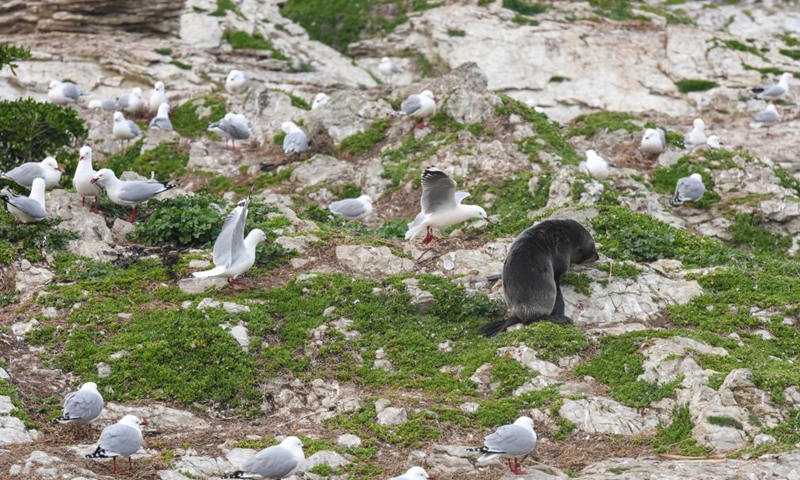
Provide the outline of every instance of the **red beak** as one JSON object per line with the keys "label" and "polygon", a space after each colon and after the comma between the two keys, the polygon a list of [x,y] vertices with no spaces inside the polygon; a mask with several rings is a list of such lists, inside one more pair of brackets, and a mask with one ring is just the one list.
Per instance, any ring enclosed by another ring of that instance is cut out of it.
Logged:
{"label": "red beak", "polygon": [[309,447],[305,445],[301,447],[303,450],[308,450]]}
{"label": "red beak", "polygon": [[142,420],[141,425],[143,427],[145,427],[149,425],[147,421],[146,420]]}
{"label": "red beak", "polygon": [[56,170],[62,173],[65,171],[60,167],[56,167]]}
{"label": "red beak", "polygon": [[483,221],[484,219],[487,223],[492,224],[493,222],[487,217],[483,218]]}
{"label": "red beak", "polygon": [[96,184],[98,180],[97,178],[93,178],[90,180],[90,184]]}

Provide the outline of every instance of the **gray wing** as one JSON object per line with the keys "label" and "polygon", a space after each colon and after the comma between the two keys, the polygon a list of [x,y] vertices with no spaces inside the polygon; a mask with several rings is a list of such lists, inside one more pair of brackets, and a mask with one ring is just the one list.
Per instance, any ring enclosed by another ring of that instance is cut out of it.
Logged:
{"label": "gray wing", "polygon": [[46,211],[38,201],[27,197],[19,196],[12,194],[5,200],[8,204],[12,205],[21,211],[30,216],[37,219],[42,219],[46,217]]}
{"label": "gray wing", "polygon": [[117,106],[117,102],[113,99],[102,99],[100,105],[102,110],[107,111],[112,111],[116,110]]}
{"label": "gray wing", "polygon": [[494,433],[485,438],[485,445],[491,452],[498,453],[506,453],[512,455],[523,455],[532,451],[536,444],[536,438],[531,435],[530,431],[518,425],[511,424],[501,427]]}
{"label": "gray wing", "polygon": [[778,122],[780,118],[776,111],[768,110],[765,109],[757,113],[754,119],[757,122],[768,124],[774,123]]}
{"label": "gray wing", "polygon": [[141,433],[131,426],[120,424],[115,424],[107,427],[102,431],[99,443],[99,446],[104,450],[108,456],[129,456],[137,452],[142,444],[142,438]]}
{"label": "gray wing", "polygon": [[333,213],[349,219],[356,219],[366,213],[367,209],[363,202],[356,199],[344,199],[346,200],[337,201],[330,204],[328,208]]}
{"label": "gray wing", "polygon": [[45,173],[43,167],[38,163],[30,162],[21,165],[2,175],[29,189],[31,186],[34,179],[39,178],[44,178]]}
{"label": "gray wing", "polygon": [[127,124],[129,129],[134,137],[136,137],[140,135],[141,134],[141,130],[140,129],[136,123],[130,120],[127,120]]}
{"label": "gray wing", "polygon": [[588,167],[586,162],[585,161],[581,161],[583,162],[580,162],[578,167],[580,172],[587,173],[589,173]]}
{"label": "gray wing", "polygon": [[422,191],[421,202],[422,212],[427,214],[440,210],[446,210],[456,208],[455,192],[456,182],[439,169],[429,168],[424,171],[422,175]]}
{"label": "gray wing", "polygon": [[123,110],[127,108],[129,104],[130,100],[130,94],[128,94],[122,96],[118,98],[116,103],[119,108],[119,109]]}
{"label": "gray wing", "polygon": [[155,117],[150,121],[149,129],[156,129],[161,130],[172,131],[173,127],[171,121],[167,118],[163,118]]}
{"label": "gray wing", "polygon": [[778,97],[786,93],[786,89],[779,84],[775,84],[766,88],[760,93],[756,97],[760,99]]}
{"label": "gray wing", "polygon": [[697,201],[703,196],[705,189],[704,183],[689,177],[686,177],[679,180],[676,186],[675,195],[672,204],[680,204],[687,201]]}
{"label": "gray wing", "polygon": [[390,62],[391,69],[390,67],[391,72],[395,74],[400,73],[401,73],[401,70],[392,62]]}
{"label": "gray wing", "polygon": [[661,141],[662,147],[662,148],[666,149],[667,145],[665,132],[664,130],[660,128],[656,128],[656,132],[657,132]]}
{"label": "gray wing", "polygon": [[214,266],[229,266],[233,264],[236,257],[244,251],[244,232],[249,201],[249,198],[238,204],[228,216],[224,222],[222,230],[214,244],[213,257]]}
{"label": "gray wing", "polygon": [[162,192],[168,190],[162,183],[156,182],[134,181],[124,181],[120,187],[118,195],[121,200],[128,202],[142,203],[148,200],[157,194]]}
{"label": "gray wing", "polygon": [[286,154],[301,153],[308,149],[308,141],[306,135],[301,131],[296,131],[286,135],[283,142],[283,149]]}
{"label": "gray wing", "polygon": [[401,113],[404,115],[412,115],[421,108],[422,101],[420,95],[410,95],[401,105]]}
{"label": "gray wing", "polygon": [[66,396],[64,404],[63,415],[70,419],[81,419],[87,421],[91,421],[98,417],[102,411],[104,404],[102,397],[91,392],[79,390],[71,393]]}
{"label": "gray wing", "polygon": [[269,479],[278,479],[283,477],[294,470],[298,466],[298,462],[287,449],[279,446],[272,446],[261,451],[243,465],[242,470],[248,473],[256,474]]}
{"label": "gray wing", "polygon": [[237,115],[233,115],[228,119],[227,126],[227,131],[233,139],[237,139],[242,140],[249,138],[251,133],[248,125],[246,120],[243,116]]}
{"label": "gray wing", "polygon": [[62,83],[62,89],[64,96],[73,100],[76,101],[82,94],[75,84],[70,82]]}

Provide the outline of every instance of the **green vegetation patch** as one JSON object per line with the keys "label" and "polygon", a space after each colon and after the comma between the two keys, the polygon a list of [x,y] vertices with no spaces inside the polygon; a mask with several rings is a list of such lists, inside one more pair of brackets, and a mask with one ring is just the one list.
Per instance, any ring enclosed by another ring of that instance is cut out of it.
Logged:
{"label": "green vegetation patch", "polygon": [[2,45],[0,48],[0,70],[2,70],[7,64],[11,71],[12,75],[16,75],[15,69],[19,66],[14,62],[16,61],[30,59],[31,55],[30,50],[26,48],[14,45]]}
{"label": "green vegetation patch", "polygon": [[[207,129],[210,123],[218,121],[224,117],[226,113],[226,108],[225,99],[220,95],[214,94],[210,94],[189,100],[175,109],[171,114],[171,120],[174,128],[181,136],[190,137],[196,137],[202,135]],[[197,110],[202,107],[210,110],[210,114],[202,118],[198,114]]]}
{"label": "green vegetation patch", "polygon": [[706,422],[713,425],[741,430],[743,430],[743,426],[740,422],[735,419],[731,417],[725,416],[712,416],[714,415],[706,417]]}
{"label": "green vegetation patch", "polygon": [[792,50],[788,49],[782,49],[778,51],[781,53],[781,54],[794,60],[800,60],[800,50],[796,49]]}
{"label": "green vegetation patch", "polygon": [[625,130],[631,133],[640,131],[642,128],[631,123],[639,118],[627,113],[610,111],[581,115],[575,118],[571,123],[565,135],[566,138],[571,138],[577,136],[583,136],[590,138],[600,132],[606,132],[620,130]]}
{"label": "green vegetation patch", "polygon": [[673,417],[671,425],[664,425],[660,423],[657,426],[657,433],[650,443],[655,453],[660,454],[666,453],[685,456],[703,456],[709,453],[714,448],[701,446],[692,436],[692,431],[694,427],[688,406],[676,406],[673,411]]}
{"label": "green vegetation patch", "polygon": [[[496,214],[500,216],[499,220],[480,228],[481,233],[495,236],[516,235],[534,224],[529,218],[529,214],[544,207],[548,201],[551,182],[551,173],[545,173],[538,177],[534,194],[530,192],[529,184],[534,175],[532,172],[524,172],[515,178],[501,179],[495,183],[483,183],[470,190],[476,204],[483,204],[483,200],[486,195],[491,195],[493,198],[487,212],[490,216]],[[469,198],[464,202],[469,204]]]}
{"label": "green vegetation patch", "polygon": [[223,203],[218,197],[202,195],[187,195],[169,199],[159,202],[158,207],[147,219],[136,224],[136,228],[130,235],[133,240],[156,245],[161,244],[168,244],[177,247],[193,246],[200,247],[213,243],[221,230],[224,219],[222,208]]}
{"label": "green vegetation patch", "polygon": [[608,18],[612,20],[619,21],[637,20],[642,21],[649,21],[650,19],[641,15],[635,15],[632,10],[631,0],[588,0],[588,2],[594,9],[594,13],[599,16]]}
{"label": "green vegetation patch", "polygon": [[340,149],[352,155],[360,155],[372,150],[374,146],[386,139],[386,133],[389,127],[389,122],[385,119],[377,119],[367,130],[352,135],[341,141]]}
{"label": "green vegetation patch", "polygon": [[60,220],[47,220],[40,222],[12,227],[13,217],[4,210],[0,210],[0,219],[4,220],[0,224],[0,265],[8,265],[20,258],[24,258],[31,262],[41,262],[47,254],[51,254],[67,249],[70,240],[78,239],[77,233],[55,227]]}
{"label": "green vegetation patch", "polygon": [[586,296],[591,296],[591,291],[590,287],[592,282],[592,279],[586,275],[582,274],[577,274],[573,272],[569,272],[561,277],[561,284],[571,286],[579,293]]}
{"label": "green vegetation patch", "polygon": [[233,12],[238,18],[242,20],[246,20],[246,18],[236,6],[233,0],[217,0],[217,7],[214,11],[209,13],[210,16],[225,17],[228,11]]}
{"label": "green vegetation patch", "polygon": [[696,79],[685,79],[674,82],[676,86],[681,93],[700,92],[709,90],[718,86],[716,82],[706,80]]}
{"label": "green vegetation patch", "polygon": [[519,145],[521,151],[529,155],[532,161],[540,161],[539,152],[546,152],[560,157],[564,163],[578,165],[581,160],[561,132],[558,124],[548,119],[545,114],[537,112],[531,107],[506,95],[500,94],[503,105],[496,108],[495,114],[505,116],[513,114],[520,115],[530,123],[536,135],[520,140]]}
{"label": "green vegetation patch", "polygon": [[747,247],[758,254],[785,255],[792,246],[792,238],[788,235],[770,233],[766,228],[761,227],[762,219],[760,215],[756,213],[736,213],[730,225],[730,230],[733,235],[731,242],[734,245]]}
{"label": "green vegetation patch", "polygon": [[259,50],[266,50],[271,52],[271,58],[278,60],[288,60],[288,57],[273,46],[261,33],[257,32],[250,34],[246,32],[237,30],[226,30],[222,38],[229,43],[234,50],[240,49]]}
{"label": "green vegetation patch", "polygon": [[165,181],[171,178],[185,174],[189,158],[188,150],[178,143],[162,142],[154,148],[139,155],[144,140],[140,140],[123,151],[108,158],[104,166],[116,172],[132,171],[149,178],[153,172],[157,180]]}
{"label": "green vegetation patch", "polygon": [[547,5],[542,3],[532,3],[525,0],[502,0],[503,8],[509,9],[522,15],[537,15],[543,13],[547,10]]}

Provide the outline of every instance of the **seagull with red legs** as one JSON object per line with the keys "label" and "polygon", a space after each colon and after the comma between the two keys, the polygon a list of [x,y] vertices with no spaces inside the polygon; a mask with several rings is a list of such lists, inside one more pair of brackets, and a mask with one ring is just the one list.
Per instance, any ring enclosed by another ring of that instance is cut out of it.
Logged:
{"label": "seagull with red legs", "polygon": [[159,194],[178,186],[176,182],[144,181],[125,181],[118,179],[112,170],[104,168],[98,171],[89,183],[94,185],[98,185],[105,190],[108,197],[114,204],[125,206],[133,206],[133,211],[131,216],[127,217],[126,221],[131,222],[135,221],[138,210],[138,205],[147,201]]}
{"label": "seagull with red legs", "polygon": [[408,224],[409,229],[405,235],[405,240],[411,240],[424,230],[427,234],[423,240],[424,245],[430,243],[433,239],[433,229],[442,229],[474,218],[478,218],[491,223],[484,209],[476,205],[462,205],[462,200],[470,195],[466,192],[456,192],[456,182],[446,174],[434,166],[425,170],[422,175],[422,182],[421,211],[412,222]]}
{"label": "seagull with red legs", "polygon": [[512,424],[502,426],[493,433],[485,438],[484,446],[469,450],[482,452],[477,461],[482,462],[498,458],[505,458],[511,472],[517,475],[527,475],[520,467],[520,461],[533,452],[537,442],[537,436],[533,427],[533,421],[530,417],[524,416],[518,419]]}
{"label": "seagull with red legs", "polygon": [[137,452],[141,447],[143,443],[143,438],[141,430],[141,426],[146,426],[147,422],[140,419],[133,415],[125,415],[118,423],[105,427],[102,432],[97,447],[94,452],[85,455],[86,458],[113,458],[113,465],[111,469],[113,473],[117,473],[116,457],[128,457],[129,465],[129,470],[132,470],[132,461],[131,456]]}
{"label": "seagull with red legs", "polygon": [[429,90],[426,90],[421,93],[409,96],[401,105],[399,114],[403,116],[416,117],[420,119],[415,126],[416,129],[422,129],[428,126],[424,123],[424,119],[434,114],[436,109],[436,100],[433,93]]}

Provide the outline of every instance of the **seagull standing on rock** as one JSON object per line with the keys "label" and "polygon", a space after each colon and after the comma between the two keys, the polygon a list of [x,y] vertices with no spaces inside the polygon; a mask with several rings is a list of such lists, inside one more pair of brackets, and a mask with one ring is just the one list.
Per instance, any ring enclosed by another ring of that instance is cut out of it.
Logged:
{"label": "seagull standing on rock", "polygon": [[141,88],[137,87],[132,89],[130,94],[120,97],[117,101],[118,106],[121,110],[137,116],[144,111],[145,106],[145,102],[143,97]]}
{"label": "seagull standing on rock", "polygon": [[259,229],[252,229],[245,239],[244,233],[250,198],[238,203],[226,219],[221,232],[215,242],[213,253],[213,262],[216,268],[206,271],[194,272],[193,276],[199,278],[216,277],[227,278],[229,283],[233,284],[238,276],[243,274],[254,265],[256,257],[256,246],[267,239],[265,233]]}
{"label": "seagull standing on rock", "polygon": [[470,195],[465,192],[455,192],[456,182],[436,167],[430,167],[423,172],[422,177],[421,211],[412,222],[408,224],[409,229],[405,235],[405,240],[412,240],[425,229],[427,234],[423,240],[424,245],[430,243],[433,238],[432,229],[443,229],[449,226],[461,223],[472,218],[478,218],[491,223],[484,209],[476,205],[462,205],[461,201]]}
{"label": "seagull standing on rock", "polygon": [[663,129],[659,128],[654,129],[648,128],[645,131],[640,144],[640,151],[648,155],[652,158],[656,158],[665,151],[667,146],[665,133]]}
{"label": "seagull standing on rock", "polygon": [[87,458],[113,458],[113,466],[110,471],[117,473],[116,457],[128,457],[129,465],[129,470],[132,470],[132,461],[131,456],[137,452],[141,447],[143,443],[143,437],[141,431],[141,426],[147,426],[147,422],[140,419],[133,415],[125,415],[120,421],[115,424],[105,427],[102,432],[97,447],[94,452],[84,456]]}
{"label": "seagull standing on rock", "polygon": [[164,83],[159,81],[155,83],[154,88],[151,94],[149,101],[149,109],[150,113],[155,113],[160,110],[161,104],[169,104],[169,100],[167,95],[165,92],[165,87]]}
{"label": "seagull standing on rock", "polygon": [[235,143],[236,140],[245,140],[249,138],[251,133],[247,119],[243,115],[232,113],[227,113],[224,118],[216,122],[210,123],[207,129],[225,139],[225,150],[230,139],[232,145],[232,149],[236,150]]}
{"label": "seagull standing on rock", "polygon": [[156,130],[172,131],[173,127],[171,122],[169,118],[169,113],[170,107],[168,103],[162,103],[158,108],[158,112],[156,116],[151,121],[149,125],[149,129],[151,130],[158,129]]}
{"label": "seagull standing on rock", "polygon": [[720,149],[722,145],[722,143],[719,136],[715,135],[712,135],[707,138],[706,144],[712,149]]}
{"label": "seagull standing on rock", "polygon": [[135,221],[138,210],[138,205],[147,201],[159,194],[178,186],[176,182],[142,181],[123,181],[118,179],[112,170],[104,168],[98,171],[91,181],[92,184],[96,184],[103,188],[111,201],[117,205],[132,206],[133,210],[131,216],[127,217],[126,221],[131,222]]}
{"label": "seagull standing on rock", "polygon": [[55,158],[51,157],[47,157],[40,162],[27,162],[5,173],[0,173],[0,178],[12,180],[24,188],[31,189],[33,182],[36,178],[42,178],[45,183],[45,189],[49,190],[55,187],[60,181],[63,171],[59,166]]}
{"label": "seagull standing on rock", "polygon": [[286,155],[291,155],[304,152],[308,149],[308,140],[306,134],[294,122],[288,121],[282,123],[281,129],[286,134],[283,141],[283,150]]}
{"label": "seagull standing on rock", "polygon": [[486,437],[483,447],[468,449],[472,451],[478,451],[483,454],[477,460],[483,462],[499,457],[506,458],[510,471],[517,475],[526,475],[525,471],[521,470],[519,461],[534,451],[537,441],[537,436],[533,427],[533,421],[530,417],[524,416],[516,420],[513,424],[502,426],[494,433]]}
{"label": "seagull standing on rock", "polygon": [[99,188],[91,182],[97,172],[93,169],[92,160],[92,148],[84,145],[79,152],[79,161],[73,179],[73,185],[77,192],[81,197],[81,205],[85,207],[85,197],[95,197],[95,206],[91,209],[94,213],[98,213],[99,199]]}
{"label": "seagull standing on rock", "polygon": [[120,149],[123,149],[123,142],[127,141],[129,143],[131,139],[133,139],[141,135],[141,131],[137,124],[134,122],[125,118],[122,112],[118,111],[114,113],[114,115],[112,132],[115,139],[120,141]]}
{"label": "seagull standing on rock", "polygon": [[225,87],[228,92],[232,94],[235,94],[239,92],[244,88],[247,78],[245,72],[238,70],[232,70],[226,78]]}
{"label": "seagull standing on rock", "polygon": [[299,470],[305,459],[302,442],[297,436],[289,436],[277,445],[268,447],[262,450],[244,464],[240,470],[224,476],[223,478],[249,478],[253,475],[263,478],[272,479],[278,479],[287,478]]}
{"label": "seagull standing on rock", "polygon": [[29,197],[19,196],[15,194],[7,187],[0,191],[0,197],[6,209],[15,219],[12,226],[16,226],[20,223],[32,223],[40,221],[46,218],[45,199],[45,185],[44,180],[40,178],[34,179]]}
{"label": "seagull standing on rock", "polygon": [[379,71],[387,80],[387,81],[391,86],[391,78],[395,75],[401,73],[401,71],[397,65],[392,62],[392,60],[387,57],[383,57],[380,62],[378,66]]}
{"label": "seagull standing on rock", "polygon": [[360,220],[366,217],[373,211],[372,200],[368,195],[361,195],[360,197],[352,199],[348,199],[332,202],[328,207],[330,211],[336,215],[340,216],[352,221]]}
{"label": "seagull standing on rock", "polygon": [[82,384],[79,390],[67,394],[64,401],[63,414],[55,420],[61,423],[72,423],[82,425],[88,425],[91,431],[91,423],[99,417],[104,407],[104,400],[98,391],[96,383],[92,382]]}
{"label": "seagull standing on rock", "polygon": [[593,150],[587,150],[586,155],[587,161],[579,163],[579,170],[589,174],[596,179],[603,180],[607,178],[609,174],[609,169],[607,161],[600,156]]}
{"label": "seagull standing on rock", "polygon": [[780,121],[780,116],[774,103],[771,103],[764,109],[757,113],[750,125],[753,128],[760,128],[762,125],[767,127],[766,137],[768,138],[773,137],[769,129]]}
{"label": "seagull standing on rock", "polygon": [[426,90],[417,95],[411,95],[401,104],[401,108],[399,114],[405,116],[416,117],[421,120],[414,127],[420,129],[427,127],[422,120],[432,115],[435,113],[436,105],[435,98],[433,94],[430,90]]}
{"label": "seagull standing on rock", "polygon": [[684,136],[684,147],[687,149],[692,149],[700,145],[706,144],[707,140],[705,133],[705,125],[702,119],[698,118],[693,121],[693,129]]}
{"label": "seagull standing on rock", "polygon": [[330,98],[327,94],[320,92],[315,97],[312,103],[311,109],[314,110],[326,104],[330,99]]}
{"label": "seagull standing on rock", "polygon": [[789,86],[789,81],[792,77],[792,74],[787,72],[782,74],[778,83],[767,87],[753,89],[757,94],[756,98],[770,100],[774,103],[775,99],[779,98],[788,92]]}
{"label": "seagull standing on rock", "polygon": [[48,92],[48,99],[55,104],[64,106],[70,104],[75,104],[83,94],[73,82],[61,82],[56,80],[50,81]]}

